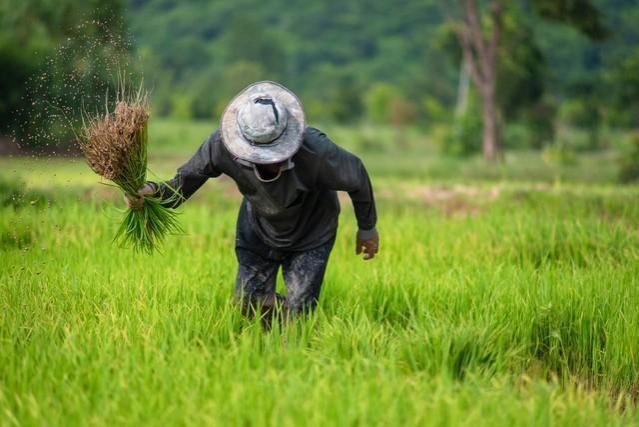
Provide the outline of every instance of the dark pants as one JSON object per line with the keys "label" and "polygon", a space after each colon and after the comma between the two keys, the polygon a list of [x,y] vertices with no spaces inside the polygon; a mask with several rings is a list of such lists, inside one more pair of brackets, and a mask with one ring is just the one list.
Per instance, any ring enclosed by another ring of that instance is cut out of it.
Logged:
{"label": "dark pants", "polygon": [[[237,225],[236,246],[236,254],[239,265],[235,287],[235,295],[243,304],[245,308],[262,307],[263,311],[272,307],[279,301],[293,315],[313,310],[317,304],[326,267],[335,238],[320,246],[306,251],[289,251],[270,247],[259,238],[253,230],[252,226],[245,215],[240,214]],[[287,292],[286,300],[275,294],[277,272],[281,265]]]}

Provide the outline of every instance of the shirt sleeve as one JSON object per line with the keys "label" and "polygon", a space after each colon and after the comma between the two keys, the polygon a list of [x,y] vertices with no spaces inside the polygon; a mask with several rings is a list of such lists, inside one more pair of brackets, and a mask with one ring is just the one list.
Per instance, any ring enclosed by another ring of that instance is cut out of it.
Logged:
{"label": "shirt sleeve", "polygon": [[167,181],[158,183],[152,183],[155,187],[156,191],[155,196],[164,201],[164,205],[172,208],[176,208],[193,195],[209,178],[218,177],[222,173],[215,167],[216,161],[216,145],[219,141],[217,132],[208,137],[194,155],[184,164],[178,169],[176,175],[171,179]]}
{"label": "shirt sleeve", "polygon": [[363,163],[358,157],[335,144],[324,134],[319,132],[318,137],[324,139],[325,150],[318,172],[318,181],[322,187],[331,190],[348,192],[353,204],[359,230],[371,230],[375,227],[377,219],[376,209],[372,185],[369,176]]}

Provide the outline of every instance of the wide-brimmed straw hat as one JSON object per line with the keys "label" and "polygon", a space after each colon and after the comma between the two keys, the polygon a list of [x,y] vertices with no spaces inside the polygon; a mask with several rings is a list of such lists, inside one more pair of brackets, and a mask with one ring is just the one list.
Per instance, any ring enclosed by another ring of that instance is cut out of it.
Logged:
{"label": "wide-brimmed straw hat", "polygon": [[221,118],[221,129],[223,142],[228,150],[235,156],[243,160],[258,164],[266,164],[277,163],[291,158],[298,150],[302,143],[303,135],[306,125],[305,116],[301,102],[290,90],[280,84],[270,81],[262,81],[250,85],[240,92],[227,106]]}

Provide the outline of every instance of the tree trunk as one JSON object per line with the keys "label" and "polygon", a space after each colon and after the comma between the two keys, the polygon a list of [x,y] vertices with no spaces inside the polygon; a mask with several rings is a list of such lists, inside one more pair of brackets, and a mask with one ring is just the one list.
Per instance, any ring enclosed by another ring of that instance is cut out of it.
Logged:
{"label": "tree trunk", "polygon": [[483,141],[482,148],[485,159],[489,162],[494,162],[500,159],[500,135],[501,137],[498,107],[496,97],[498,56],[498,49],[502,26],[501,16],[504,5],[504,0],[492,0],[488,2],[490,13],[491,25],[487,28],[483,23],[477,0],[461,0],[464,13],[463,23],[459,26],[457,31],[463,55],[463,66],[467,68],[475,83],[481,98],[483,127]]}
{"label": "tree trunk", "polygon": [[460,65],[458,86],[456,107],[455,110],[455,114],[457,118],[461,117],[466,113],[468,105],[469,92],[470,76],[469,65],[466,59],[462,58]]}
{"label": "tree trunk", "polygon": [[500,157],[500,134],[498,113],[496,103],[494,88],[487,88],[481,91],[482,103],[483,137],[482,145],[484,158],[489,162],[496,162]]}

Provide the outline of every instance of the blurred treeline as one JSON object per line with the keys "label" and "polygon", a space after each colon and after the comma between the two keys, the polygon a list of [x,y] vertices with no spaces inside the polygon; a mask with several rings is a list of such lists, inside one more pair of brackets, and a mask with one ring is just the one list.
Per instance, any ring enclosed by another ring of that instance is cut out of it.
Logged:
{"label": "blurred treeline", "polygon": [[[459,16],[455,2],[439,0],[333,0],[311,1],[277,0],[190,0],[90,0],[3,0],[0,13],[0,60],[3,70],[0,105],[0,135],[16,126],[15,111],[24,111],[32,101],[25,94],[26,80],[45,69],[46,59],[62,43],[73,43],[79,31],[92,32],[99,39],[106,23],[109,35],[92,51],[97,58],[106,55],[130,55],[151,91],[155,115],[215,120],[234,93],[250,82],[263,79],[278,80],[300,94],[311,122],[372,123],[399,127],[418,126],[435,133],[449,153],[468,154],[481,149],[481,112],[477,94],[464,72],[461,49],[453,28]],[[639,123],[639,4],[634,0],[593,0],[607,30],[606,37],[591,39],[575,26],[557,22],[534,12],[530,0],[505,1],[503,34],[499,47],[497,100],[504,127],[504,146],[540,148],[561,139],[562,129],[579,129],[581,149],[606,147],[605,130],[636,127]],[[114,71],[80,51],[62,65],[72,73],[91,73],[81,90],[98,90],[95,81]],[[113,33],[124,39],[132,33],[133,45],[112,43]],[[59,89],[55,96],[64,97],[69,93]]]}
{"label": "blurred treeline", "polygon": [[118,73],[123,72],[132,50],[125,11],[126,3],[120,0],[1,0],[0,5],[0,85],[0,136],[7,135],[15,136],[25,145],[45,145],[56,139],[73,137],[73,126],[78,126],[81,110],[91,111],[104,104],[106,91],[113,93],[117,89]]}

